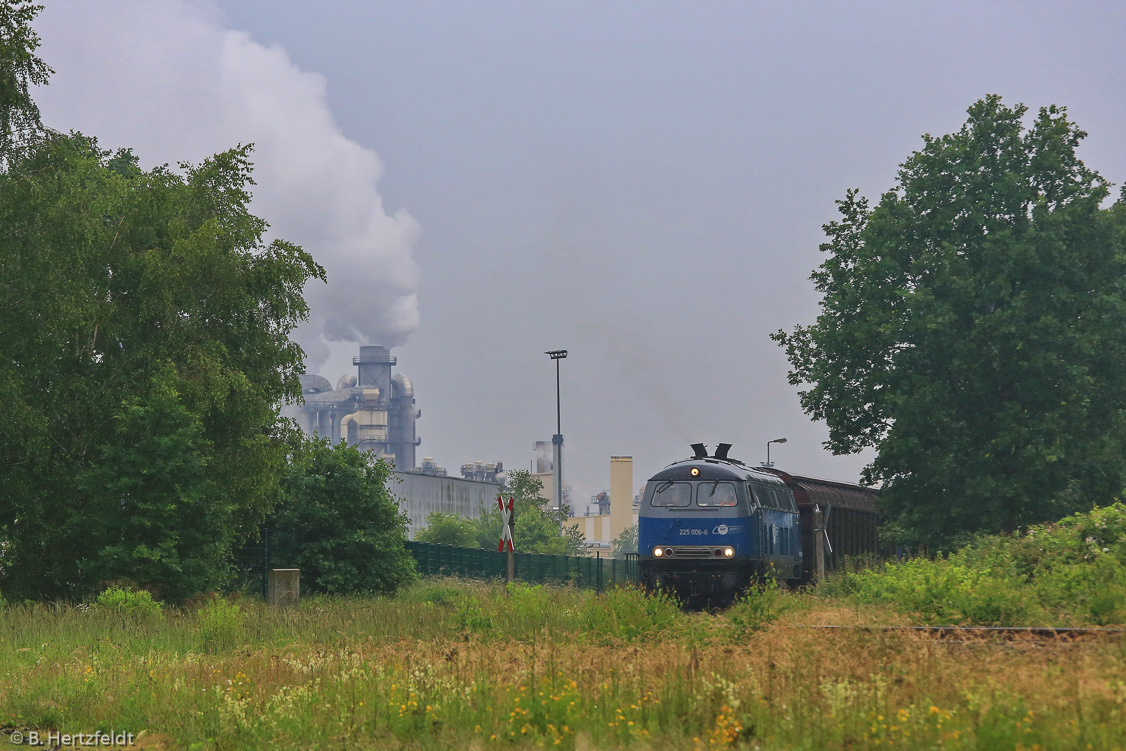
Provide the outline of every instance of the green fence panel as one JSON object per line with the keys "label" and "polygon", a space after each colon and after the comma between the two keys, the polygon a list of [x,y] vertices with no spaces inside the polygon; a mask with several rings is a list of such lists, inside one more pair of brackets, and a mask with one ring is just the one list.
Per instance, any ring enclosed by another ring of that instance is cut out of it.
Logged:
{"label": "green fence panel", "polygon": [[[624,560],[597,558],[540,555],[520,552],[514,554],[516,578],[529,583],[572,584],[577,587],[595,589],[601,592],[614,586],[627,586],[639,581],[637,558],[629,556]],[[408,541],[405,546],[417,563],[419,572],[425,575],[443,575],[479,579],[504,579],[507,574],[507,553],[486,550]]]}

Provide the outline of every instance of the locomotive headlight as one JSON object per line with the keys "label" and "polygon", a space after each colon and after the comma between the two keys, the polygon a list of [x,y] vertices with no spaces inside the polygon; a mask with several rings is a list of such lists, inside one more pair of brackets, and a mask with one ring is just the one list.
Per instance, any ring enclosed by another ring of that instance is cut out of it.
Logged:
{"label": "locomotive headlight", "polygon": [[663,549],[659,547],[653,548],[653,556],[658,558],[663,557],[664,553]]}
{"label": "locomotive headlight", "polygon": [[698,476],[700,471],[699,468],[693,467],[690,471],[690,475],[693,477],[697,477]]}
{"label": "locomotive headlight", "polygon": [[725,547],[723,550],[723,554],[725,558],[731,558],[734,556],[735,552],[732,547]]}

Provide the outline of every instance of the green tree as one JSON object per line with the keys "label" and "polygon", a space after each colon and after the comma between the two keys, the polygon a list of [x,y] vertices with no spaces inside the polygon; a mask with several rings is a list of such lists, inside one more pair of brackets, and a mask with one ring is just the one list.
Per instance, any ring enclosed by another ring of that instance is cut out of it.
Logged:
{"label": "green tree", "polygon": [[12,157],[23,150],[26,145],[41,129],[39,110],[30,95],[31,86],[46,84],[51,70],[35,53],[41,41],[30,24],[43,6],[11,0],[0,0],[0,169],[4,168]]}
{"label": "green tree", "polygon": [[324,274],[308,254],[286,241],[261,242],[266,223],[248,213],[250,176],[249,147],[239,147],[176,173],[165,167],[144,172],[129,151],[106,152],[92,138],[47,134],[0,173],[0,377],[0,548],[0,588],[18,597],[82,596],[107,579],[132,578],[135,584],[179,595],[220,585],[227,572],[223,561],[237,537],[258,526],[275,499],[288,448],[288,429],[276,416],[280,402],[297,398],[304,354],[287,336],[307,311],[301,292],[306,281]]}
{"label": "green tree", "polygon": [[772,335],[787,350],[791,383],[813,385],[800,396],[804,410],[829,424],[829,449],[844,454],[874,446],[878,456],[865,470],[864,481],[885,483],[881,499],[895,534],[904,542],[950,547],[974,533],[1011,530],[1110,501],[1123,486],[1126,385],[1126,297],[1124,293],[1126,204],[1101,209],[1109,184],[1080,161],[1075,150],[1085,134],[1069,121],[1063,108],[1045,107],[1026,127],[1024,106],[1008,107],[993,95],[974,104],[961,130],[939,138],[924,135],[924,146],[901,165],[896,186],[873,208],[852,190],[839,203],[841,218],[826,225],[825,261],[811,278],[823,296],[817,323]]}
{"label": "green tree", "polygon": [[627,554],[637,554],[639,549],[638,546],[638,523],[635,523],[621,532],[611,543],[611,557],[618,559],[624,559]]}
{"label": "green tree", "polygon": [[90,499],[90,511],[73,520],[86,525],[85,533],[102,543],[92,547],[80,567],[97,573],[100,579],[136,582],[164,598],[178,600],[213,587],[224,572],[235,536],[231,505],[212,502],[207,471],[206,441],[199,418],[187,409],[176,390],[175,370],[167,365],[157,370],[146,392],[129,397],[113,417],[113,433],[101,447],[99,459],[83,477],[85,486],[79,489]]}
{"label": "green tree", "polygon": [[[583,549],[586,540],[581,533],[569,527],[564,529],[563,524],[569,516],[566,507],[558,511],[545,511],[543,506],[549,502],[543,495],[543,482],[525,470],[516,470],[509,473],[507,482],[503,492],[504,498],[513,498],[515,518],[514,537],[517,552],[556,555],[578,555]],[[491,506],[483,510],[476,522],[478,547],[496,549],[501,533],[501,517],[498,508]]]}
{"label": "green tree", "polygon": [[272,565],[302,569],[302,587],[331,594],[392,593],[415,577],[415,562],[405,548],[407,521],[387,485],[392,476],[392,466],[343,442],[333,446],[325,438],[307,439],[294,454],[283,483],[283,500],[268,525]]}
{"label": "green tree", "polygon": [[432,512],[426,518],[427,525],[416,534],[416,539],[422,542],[463,547],[477,547],[478,530],[473,520],[454,513]]}

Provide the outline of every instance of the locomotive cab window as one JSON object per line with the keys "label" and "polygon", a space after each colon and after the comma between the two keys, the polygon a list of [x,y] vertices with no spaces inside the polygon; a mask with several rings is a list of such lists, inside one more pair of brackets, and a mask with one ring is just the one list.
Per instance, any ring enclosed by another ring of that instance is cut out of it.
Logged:
{"label": "locomotive cab window", "polygon": [[700,482],[697,488],[697,504],[702,507],[721,507],[736,506],[738,501],[734,483],[728,482],[711,481],[713,482]]}
{"label": "locomotive cab window", "polygon": [[692,505],[692,485],[686,482],[661,481],[649,483],[651,490],[651,505],[655,507],[680,507]]}

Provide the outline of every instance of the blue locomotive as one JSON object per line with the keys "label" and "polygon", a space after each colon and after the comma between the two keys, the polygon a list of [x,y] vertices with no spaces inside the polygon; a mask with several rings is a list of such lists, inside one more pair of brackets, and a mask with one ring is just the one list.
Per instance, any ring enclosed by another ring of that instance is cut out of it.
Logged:
{"label": "blue locomotive", "polygon": [[648,481],[639,512],[639,563],[642,582],[647,587],[671,592],[686,603],[703,600],[721,603],[730,600],[753,582],[771,576],[778,579],[797,581],[803,577],[803,544],[799,511],[793,491],[776,473],[750,467],[727,456],[731,445],[720,443],[713,456],[708,456],[704,444],[693,444],[694,457],[668,465]]}

